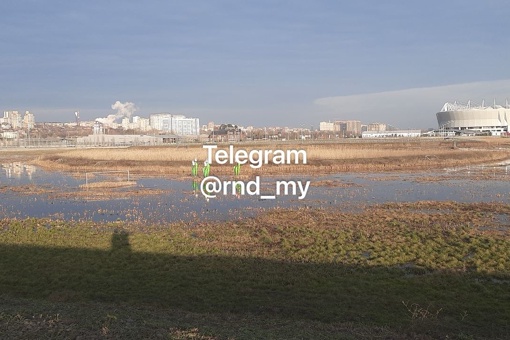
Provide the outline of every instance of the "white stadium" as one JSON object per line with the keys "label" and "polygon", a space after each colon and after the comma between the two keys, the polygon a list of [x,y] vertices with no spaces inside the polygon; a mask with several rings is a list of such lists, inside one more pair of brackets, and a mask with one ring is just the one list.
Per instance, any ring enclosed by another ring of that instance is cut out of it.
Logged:
{"label": "white stadium", "polygon": [[467,105],[463,105],[455,103],[445,103],[441,111],[436,114],[440,130],[453,131],[460,134],[464,133],[481,132],[489,133],[492,135],[499,135],[509,133],[510,117],[510,109],[507,102],[505,107],[494,104],[493,106],[471,106],[469,101]]}

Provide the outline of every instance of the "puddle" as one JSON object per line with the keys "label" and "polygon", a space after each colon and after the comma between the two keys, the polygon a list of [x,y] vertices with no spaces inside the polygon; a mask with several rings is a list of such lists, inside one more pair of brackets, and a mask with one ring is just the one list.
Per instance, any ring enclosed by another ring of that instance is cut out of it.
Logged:
{"label": "puddle", "polygon": [[502,163],[487,165],[474,165],[458,167],[446,168],[445,171],[446,175],[450,175],[450,176],[455,174],[459,175],[476,176],[478,175],[488,177],[498,178],[503,179],[510,180],[510,165],[507,161]]}
{"label": "puddle", "polygon": [[[233,218],[251,216],[268,209],[279,208],[314,207],[332,207],[342,211],[352,211],[374,204],[392,202],[411,202],[425,200],[468,202],[499,202],[508,203],[510,188],[510,181],[499,177],[487,179],[447,177],[449,172],[401,174],[341,174],[315,177],[307,176],[295,176],[289,179],[311,182],[306,199],[300,200],[295,196],[280,196],[273,200],[262,200],[258,197],[249,196],[221,195],[214,199],[205,200],[191,180],[184,180],[157,178],[130,178],[135,184],[126,188],[92,188],[87,191],[79,187],[86,182],[85,174],[74,175],[46,172],[34,167],[11,163],[2,165],[5,171],[0,172],[0,216],[13,218],[38,217],[48,217],[73,220],[114,221],[118,220],[143,222],[147,224],[166,222],[198,220],[223,220]],[[261,194],[270,194],[275,192],[275,182],[283,178],[261,178]],[[441,177],[442,181],[419,181],[424,177]],[[102,175],[96,175],[91,181],[101,181]],[[113,176],[123,179],[123,174]],[[106,177],[112,181],[112,174]]]}
{"label": "puddle", "polygon": [[493,217],[496,221],[498,223],[504,225],[510,226],[510,216],[506,214],[494,214]]}

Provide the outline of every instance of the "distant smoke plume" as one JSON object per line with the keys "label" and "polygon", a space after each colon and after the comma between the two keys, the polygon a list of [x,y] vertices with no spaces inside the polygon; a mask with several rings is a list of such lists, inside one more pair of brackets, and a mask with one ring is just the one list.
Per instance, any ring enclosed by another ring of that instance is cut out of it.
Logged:
{"label": "distant smoke plume", "polygon": [[137,109],[134,103],[130,102],[121,103],[120,101],[116,101],[111,107],[112,109],[117,110],[117,114],[115,115],[119,118],[124,117],[130,118],[132,115]]}
{"label": "distant smoke plume", "polygon": [[132,115],[137,109],[134,103],[130,102],[121,103],[120,101],[116,101],[111,107],[112,109],[117,110],[116,114],[111,114],[104,118],[98,118],[95,120],[105,125],[110,126],[118,119],[124,117],[131,118]]}

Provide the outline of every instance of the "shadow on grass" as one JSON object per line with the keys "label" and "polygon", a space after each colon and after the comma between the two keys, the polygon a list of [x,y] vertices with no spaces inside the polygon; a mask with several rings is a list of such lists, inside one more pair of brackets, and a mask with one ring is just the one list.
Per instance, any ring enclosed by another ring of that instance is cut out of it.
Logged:
{"label": "shadow on grass", "polygon": [[329,322],[350,322],[383,326],[432,334],[461,333],[504,337],[510,334],[510,292],[508,283],[473,274],[416,272],[389,268],[352,267],[334,264],[292,263],[253,258],[216,256],[177,256],[165,254],[131,252],[128,233],[115,231],[111,239],[111,249],[107,251],[73,248],[61,248],[34,246],[0,245],[0,294],[18,297],[45,299],[55,302],[99,301],[171,308],[200,313],[225,313],[274,315],[278,317]]}

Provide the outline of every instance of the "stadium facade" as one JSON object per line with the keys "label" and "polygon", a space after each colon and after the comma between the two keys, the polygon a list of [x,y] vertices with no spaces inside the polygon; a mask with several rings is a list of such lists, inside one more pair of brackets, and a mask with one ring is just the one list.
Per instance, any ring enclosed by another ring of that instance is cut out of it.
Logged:
{"label": "stadium facade", "polygon": [[471,106],[470,102],[466,105],[460,104],[456,103],[445,103],[441,111],[436,114],[437,119],[440,130],[453,130],[459,133],[466,132],[484,132],[493,135],[500,135],[509,133],[510,117],[510,109],[507,102],[506,107],[494,104],[493,106]]}

